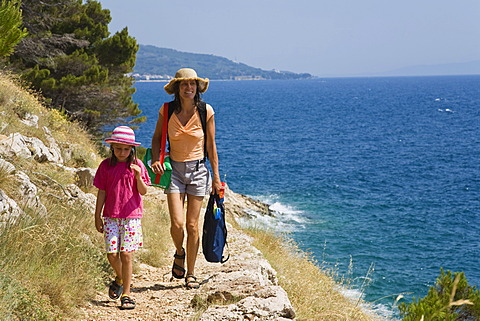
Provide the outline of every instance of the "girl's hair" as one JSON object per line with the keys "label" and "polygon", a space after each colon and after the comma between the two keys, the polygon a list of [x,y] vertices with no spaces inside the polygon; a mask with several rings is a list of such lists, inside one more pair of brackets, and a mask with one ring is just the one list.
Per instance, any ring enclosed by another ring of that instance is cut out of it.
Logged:
{"label": "girl's hair", "polygon": [[[181,103],[179,91],[180,85],[180,81],[176,81],[173,86],[174,92],[174,101],[176,102],[175,107],[175,113],[179,113],[181,110]],[[194,102],[195,106],[198,106],[198,103],[202,101],[200,93],[198,92],[198,88],[199,84],[198,80],[194,80],[196,81],[197,88],[196,93],[194,97]]]}
{"label": "girl's hair", "polygon": [[[136,150],[135,146],[132,146],[132,149],[129,156],[127,158],[126,162],[128,167],[133,163],[137,164],[136,163],[136,158],[137,160],[136,154]],[[110,147],[111,155],[109,159],[109,166],[114,166],[117,164],[118,160],[114,153],[114,150],[113,143]]]}

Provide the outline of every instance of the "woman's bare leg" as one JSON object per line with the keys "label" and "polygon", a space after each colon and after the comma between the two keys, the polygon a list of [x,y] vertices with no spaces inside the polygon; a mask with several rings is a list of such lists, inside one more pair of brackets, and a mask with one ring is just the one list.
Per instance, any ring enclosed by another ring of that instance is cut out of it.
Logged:
{"label": "woman's bare leg", "polygon": [[199,241],[200,237],[199,228],[199,218],[203,200],[202,196],[187,195],[187,208],[186,219],[187,241],[187,246],[186,250],[187,254],[187,275],[195,275],[195,265],[198,252],[199,248]]}
{"label": "woman's bare leg", "polygon": [[[181,193],[167,193],[167,199],[170,217],[171,226],[170,227],[170,232],[174,245],[176,249],[176,254],[181,255],[186,253],[183,252],[184,232],[185,219],[184,216],[184,206],[185,194]],[[184,267],[184,260],[175,258],[175,263],[179,266]],[[175,269],[175,273],[178,275],[182,275],[183,271]]]}

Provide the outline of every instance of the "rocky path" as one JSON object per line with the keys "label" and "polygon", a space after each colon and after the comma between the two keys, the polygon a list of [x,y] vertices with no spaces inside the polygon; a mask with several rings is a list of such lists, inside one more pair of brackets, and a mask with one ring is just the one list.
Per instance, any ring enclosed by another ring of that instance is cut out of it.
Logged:
{"label": "rocky path", "polygon": [[[258,250],[252,246],[252,241],[250,237],[228,225],[228,238],[229,244],[230,260],[223,264],[206,262],[202,253],[199,253],[196,269],[198,278],[203,283],[199,289],[187,290],[184,285],[184,280],[171,279],[171,265],[157,268],[143,264],[140,265],[140,271],[134,275],[132,293],[137,303],[137,307],[133,310],[119,310],[120,302],[109,299],[106,288],[81,309],[85,315],[84,320],[212,320],[293,320],[295,314],[285,291],[277,285],[276,273]],[[240,199],[231,199],[233,203],[243,201]],[[211,302],[206,310],[207,302]]]}

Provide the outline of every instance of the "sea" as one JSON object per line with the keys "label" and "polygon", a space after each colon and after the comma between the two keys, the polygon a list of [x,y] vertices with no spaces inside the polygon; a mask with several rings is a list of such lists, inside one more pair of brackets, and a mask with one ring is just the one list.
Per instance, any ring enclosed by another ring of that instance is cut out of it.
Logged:
{"label": "sea", "polygon": [[[294,240],[302,250],[312,254],[318,265],[341,282],[346,295],[360,296],[380,314],[392,319],[399,318],[397,303],[424,297],[439,275],[442,268],[454,272],[464,272],[470,285],[479,287],[480,283],[480,76],[434,76],[428,77],[336,78],[297,80],[211,81],[208,91],[201,97],[215,109],[216,135],[221,175],[232,190],[268,204],[274,213],[273,217],[258,216],[244,223],[267,227]],[[163,90],[164,82],[137,82],[133,98],[148,119],[136,131],[137,138],[145,147],[149,146],[161,104],[172,99]]]}

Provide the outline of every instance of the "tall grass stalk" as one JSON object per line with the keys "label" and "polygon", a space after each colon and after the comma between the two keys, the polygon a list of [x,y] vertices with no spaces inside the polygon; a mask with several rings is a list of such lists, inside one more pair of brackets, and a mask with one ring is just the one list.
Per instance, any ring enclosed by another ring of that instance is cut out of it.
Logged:
{"label": "tall grass stalk", "polygon": [[280,286],[286,290],[297,314],[297,320],[336,320],[367,321],[376,320],[375,316],[368,314],[354,303],[343,296],[339,291],[338,285],[325,271],[321,271],[311,255],[300,250],[293,240],[286,236],[278,237],[273,232],[257,229],[250,229],[246,231],[255,239],[254,244],[264,255],[276,271]]}
{"label": "tall grass stalk", "polygon": [[[142,226],[144,238],[144,243],[148,246],[139,251],[139,260],[152,266],[158,267],[168,265],[170,264],[170,257],[165,255],[172,246],[170,234],[170,221],[168,212],[166,209],[166,205],[153,198],[144,198],[144,212],[142,220]],[[160,189],[153,187],[149,188],[149,194],[153,191],[158,193]]]}

